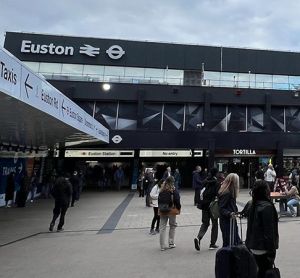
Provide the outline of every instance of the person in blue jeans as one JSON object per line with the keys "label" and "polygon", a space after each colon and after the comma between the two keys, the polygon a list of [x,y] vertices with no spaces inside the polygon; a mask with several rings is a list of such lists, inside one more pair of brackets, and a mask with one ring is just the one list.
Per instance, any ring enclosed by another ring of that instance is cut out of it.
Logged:
{"label": "person in blue jeans", "polygon": [[299,203],[300,199],[298,190],[295,184],[293,184],[293,182],[287,186],[284,193],[287,195],[288,199],[287,205],[293,217],[297,216],[297,214],[295,210],[294,205],[300,204]]}

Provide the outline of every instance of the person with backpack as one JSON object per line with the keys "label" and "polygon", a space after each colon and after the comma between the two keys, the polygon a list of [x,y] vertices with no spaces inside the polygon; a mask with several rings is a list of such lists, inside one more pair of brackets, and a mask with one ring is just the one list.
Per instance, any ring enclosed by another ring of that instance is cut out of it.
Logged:
{"label": "person with backpack", "polygon": [[236,203],[236,199],[238,194],[239,188],[239,176],[234,173],[230,173],[225,179],[222,184],[218,192],[218,199],[220,218],[220,228],[222,233],[223,243],[223,247],[230,246],[230,225],[232,220],[234,221],[233,226],[234,232],[234,238],[232,244],[237,245],[241,243],[241,241],[238,233],[238,229],[236,221],[236,216],[238,213],[238,209]]}
{"label": "person with backpack", "polygon": [[[158,206],[160,217],[160,247],[162,252],[169,248],[175,248],[176,246],[174,241],[175,235],[175,230],[177,226],[176,219],[176,215],[180,214],[181,205],[180,200],[180,196],[174,185],[174,177],[170,176],[166,178],[166,179],[161,188],[160,192],[158,196]],[[168,244],[166,244],[166,228],[168,221],[170,226]]]}
{"label": "person with backpack", "polygon": [[200,244],[201,240],[207,231],[211,221],[212,225],[211,234],[211,239],[209,249],[211,250],[219,248],[216,243],[218,236],[218,219],[214,218],[211,213],[210,209],[210,205],[216,198],[218,193],[219,187],[219,183],[217,178],[218,170],[217,168],[212,168],[208,176],[204,181],[202,190],[200,192],[200,196],[197,207],[202,210],[202,224],[198,233],[198,235],[194,240],[194,245],[196,250],[200,252]]}
{"label": "person with backpack", "polygon": [[273,267],[276,255],[276,250],[279,246],[278,219],[277,212],[274,205],[270,199],[270,190],[267,182],[262,180],[257,180],[253,186],[252,197],[252,204],[249,211],[247,228],[246,245],[254,255],[258,268],[258,278],[268,277],[265,276],[267,271],[272,269]]}

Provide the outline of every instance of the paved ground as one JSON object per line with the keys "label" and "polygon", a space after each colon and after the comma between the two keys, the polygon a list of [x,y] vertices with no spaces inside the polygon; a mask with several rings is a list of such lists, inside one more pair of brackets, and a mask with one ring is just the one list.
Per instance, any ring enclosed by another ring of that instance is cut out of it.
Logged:
{"label": "paved ground", "polygon": [[[200,252],[195,251],[193,245],[193,238],[197,234],[201,218],[201,212],[193,206],[193,191],[185,191],[181,193],[183,206],[182,213],[178,218],[178,227],[176,231],[176,240],[177,248],[161,252],[158,241],[158,235],[153,236],[149,235],[149,228],[152,217],[152,208],[145,207],[144,200],[136,195],[132,195],[125,191],[120,192],[91,192],[83,194],[81,199],[74,208],[70,208],[66,217],[65,231],[61,233],[49,233],[48,228],[52,212],[53,200],[38,200],[24,208],[0,208],[0,278],[27,278],[70,277],[74,278],[91,277],[111,278],[120,277],[125,278],[180,277],[214,277],[214,267],[215,251],[208,250],[209,240],[209,234],[204,237]],[[285,217],[280,219],[280,246],[276,262],[284,278],[297,277],[300,270],[300,218]],[[239,202],[244,203],[250,198],[244,190],[239,197]],[[243,223],[244,234],[246,231],[246,223]],[[221,233],[217,244],[221,245]]]}

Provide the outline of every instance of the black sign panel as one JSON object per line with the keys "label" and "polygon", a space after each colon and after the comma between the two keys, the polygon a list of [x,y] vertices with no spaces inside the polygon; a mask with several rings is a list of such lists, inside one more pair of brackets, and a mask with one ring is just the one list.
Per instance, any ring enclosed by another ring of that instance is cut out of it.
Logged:
{"label": "black sign panel", "polygon": [[180,69],[190,69],[201,70],[202,63],[205,63],[205,70],[220,70],[220,47],[215,47],[161,43],[131,41],[112,39],[103,39],[79,37],[75,37],[26,33],[21,33],[7,32],[6,35],[4,47],[14,55],[23,61],[79,64],[102,65],[137,67]]}

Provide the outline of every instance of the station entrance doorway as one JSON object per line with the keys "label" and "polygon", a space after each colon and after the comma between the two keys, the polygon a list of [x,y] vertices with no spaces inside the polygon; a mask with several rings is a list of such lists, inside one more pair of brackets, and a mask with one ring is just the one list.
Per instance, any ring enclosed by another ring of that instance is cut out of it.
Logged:
{"label": "station entrance doorway", "polygon": [[250,188],[253,184],[255,180],[255,174],[259,167],[263,167],[265,168],[268,164],[270,157],[215,157],[215,166],[218,170],[226,175],[230,173],[235,173],[239,175],[240,188]]}

